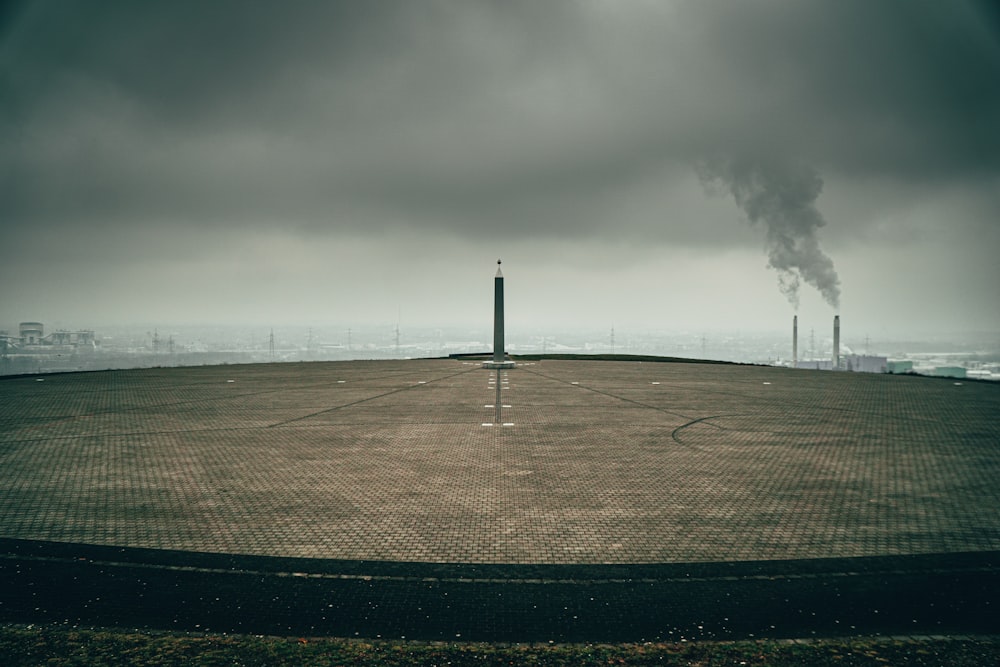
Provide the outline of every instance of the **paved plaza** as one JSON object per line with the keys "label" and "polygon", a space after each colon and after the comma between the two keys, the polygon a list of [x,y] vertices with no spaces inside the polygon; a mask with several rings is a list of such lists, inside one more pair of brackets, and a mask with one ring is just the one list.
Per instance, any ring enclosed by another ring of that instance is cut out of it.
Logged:
{"label": "paved plaza", "polygon": [[652,563],[820,558],[999,550],[1000,546],[1000,385],[911,377],[704,364],[565,361],[527,362],[498,374],[473,362],[450,359],[177,368],[20,377],[0,381],[0,537],[205,552],[341,559],[459,563]]}
{"label": "paved plaza", "polygon": [[628,641],[876,633],[1000,633],[994,604],[1000,592],[1000,385],[981,382],[714,364],[563,360],[523,361],[513,370],[490,371],[471,360],[439,359],[150,369],[4,378],[0,386],[0,620],[283,634],[516,641]]}

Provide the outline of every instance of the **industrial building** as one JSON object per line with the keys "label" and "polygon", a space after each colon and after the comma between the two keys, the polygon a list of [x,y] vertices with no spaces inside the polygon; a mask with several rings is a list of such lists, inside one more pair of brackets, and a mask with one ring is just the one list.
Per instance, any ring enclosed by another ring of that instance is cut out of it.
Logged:
{"label": "industrial building", "polygon": [[94,347],[96,343],[95,331],[89,330],[70,331],[64,330],[57,330],[46,336],[44,332],[44,325],[40,322],[20,322],[18,330],[18,336],[12,336],[4,331],[0,331],[0,338],[9,351],[16,349],[20,351],[38,351],[31,348],[59,346],[85,346]]}
{"label": "industrial building", "polygon": [[966,368],[958,366],[939,366],[934,368],[930,374],[936,377],[945,377],[963,379],[967,377],[967,372]]}
{"label": "industrial building", "polygon": [[833,327],[832,353],[830,359],[807,359],[799,360],[798,355],[798,318],[796,314],[793,318],[792,350],[793,368],[816,370],[840,370],[854,372],[877,373],[888,373],[889,363],[887,357],[881,356],[849,354],[842,355],[840,348],[840,315],[834,316]]}
{"label": "industrial building", "polygon": [[912,373],[914,369],[914,363],[910,360],[898,360],[894,361],[887,361],[886,372],[894,374]]}
{"label": "industrial building", "polygon": [[857,372],[876,373],[883,373],[887,372],[888,358],[883,356],[865,355],[852,354],[843,356],[841,360],[841,370]]}
{"label": "industrial building", "polygon": [[30,372],[76,370],[82,369],[81,359],[92,359],[97,348],[97,342],[94,332],[90,330],[81,330],[75,331],[57,330],[45,336],[43,322],[20,322],[17,335],[11,335],[5,331],[0,331],[0,374]]}

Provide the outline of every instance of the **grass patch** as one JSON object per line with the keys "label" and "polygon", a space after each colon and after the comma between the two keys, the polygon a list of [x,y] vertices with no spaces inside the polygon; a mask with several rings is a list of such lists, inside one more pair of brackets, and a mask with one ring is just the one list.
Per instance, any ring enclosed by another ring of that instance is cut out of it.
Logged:
{"label": "grass patch", "polygon": [[465,666],[520,665],[672,665],[717,666],[749,665],[775,667],[798,665],[876,666],[893,665],[937,665],[976,666],[1000,663],[1000,643],[991,638],[919,639],[856,638],[802,642],[778,641],[697,642],[683,643],[538,645],[369,641],[328,638],[315,639],[238,635],[204,635],[72,628],[61,626],[0,626],[0,653],[6,666],[44,665],[101,667],[126,665],[277,666],[323,666],[342,665],[419,666],[442,665]]}

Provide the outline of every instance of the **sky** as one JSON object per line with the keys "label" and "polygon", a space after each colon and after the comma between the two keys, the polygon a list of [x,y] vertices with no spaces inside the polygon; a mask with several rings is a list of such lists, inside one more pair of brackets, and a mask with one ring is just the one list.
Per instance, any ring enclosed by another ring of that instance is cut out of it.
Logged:
{"label": "sky", "polygon": [[495,261],[503,259],[508,324],[521,330],[613,326],[618,330],[783,330],[797,313],[802,327],[824,328],[839,313],[845,330],[900,334],[1000,330],[1000,14],[997,3],[965,0],[629,0],[317,2],[34,0],[0,5],[0,330],[30,320],[71,329],[114,324],[297,324],[491,327]]}

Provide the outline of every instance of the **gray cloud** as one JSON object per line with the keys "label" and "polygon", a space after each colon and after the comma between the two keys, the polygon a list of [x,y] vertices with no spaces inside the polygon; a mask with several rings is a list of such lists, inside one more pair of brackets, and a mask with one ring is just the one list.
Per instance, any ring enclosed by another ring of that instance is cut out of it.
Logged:
{"label": "gray cloud", "polygon": [[994,126],[999,109],[997,36],[984,27],[974,5],[959,3],[690,3],[605,7],[576,3],[294,3],[278,6],[220,2],[142,5],[113,3],[26,6],[20,33],[6,37],[4,135],[8,169],[19,178],[4,194],[18,215],[60,217],[66,214],[133,217],[148,209],[178,218],[246,220],[247,214],[314,222],[329,211],[343,220],[351,212],[395,206],[403,214],[475,234],[478,228],[468,215],[490,209],[500,217],[539,205],[553,231],[570,230],[597,226],[580,218],[573,200],[596,198],[658,162],[694,159],[720,152],[790,157],[821,169],[888,171],[926,177],[997,168],[1000,140]]}
{"label": "gray cloud", "polygon": [[[183,239],[202,237],[223,248],[227,235],[280,228],[301,237],[376,237],[406,229],[476,243],[521,238],[712,249],[755,247],[761,242],[738,228],[739,220],[688,193],[699,165],[711,165],[750,220],[763,220],[767,257],[794,296],[797,276],[837,303],[837,277],[829,255],[819,249],[819,227],[834,240],[864,234],[916,190],[931,198],[961,184],[987,205],[979,220],[997,220],[996,201],[985,195],[1000,180],[1000,12],[988,1],[715,2],[326,2],[248,3],[234,1],[137,3],[103,1],[8,3],[0,23],[0,212],[8,240],[0,259],[12,265],[35,253],[111,258],[148,230],[164,227]],[[782,182],[802,186],[798,232],[760,208],[769,182],[780,174]],[[864,210],[824,198],[872,183],[883,184],[878,200]],[[75,238],[78,242],[57,249],[46,239]],[[826,207],[853,213],[834,218]],[[165,243],[168,253],[188,242]]]}

